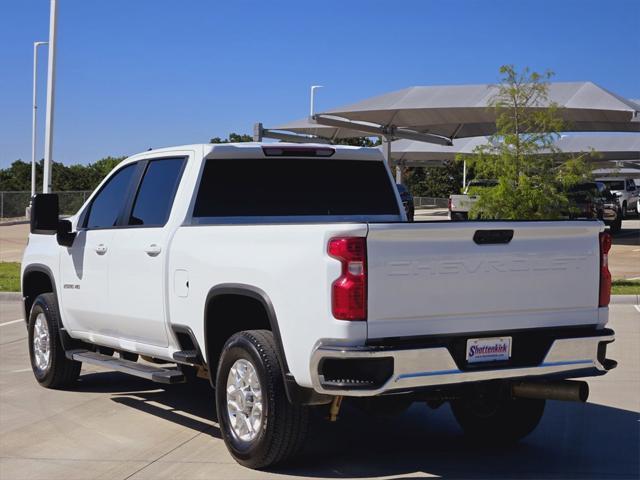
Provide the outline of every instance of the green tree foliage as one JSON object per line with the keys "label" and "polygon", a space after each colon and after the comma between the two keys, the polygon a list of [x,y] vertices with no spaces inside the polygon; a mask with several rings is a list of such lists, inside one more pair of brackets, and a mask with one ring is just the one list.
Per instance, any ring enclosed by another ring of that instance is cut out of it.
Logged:
{"label": "green tree foliage", "polygon": [[253,137],[250,135],[244,134],[230,133],[227,139],[223,139],[219,137],[213,137],[209,142],[213,144],[230,143],[253,142]]}
{"label": "green tree foliage", "polygon": [[479,199],[470,212],[471,218],[502,219],[549,219],[560,218],[567,213],[570,205],[565,190],[572,185],[590,178],[589,168],[581,156],[560,162],[560,153],[554,143],[560,132],[567,129],[558,114],[558,106],[548,103],[548,81],[554,75],[550,72],[541,74],[525,69],[519,73],[511,64],[500,68],[502,79],[491,107],[495,109],[497,133],[490,138],[489,144],[477,147],[472,156],[465,159],[477,178],[498,180],[498,185],[494,188],[481,190]]}
{"label": "green tree foliage", "polygon": [[451,194],[459,193],[462,182],[462,164],[455,162],[445,162],[442,167],[407,167],[403,176],[405,184],[414,196],[418,196],[446,198]]}
{"label": "green tree foliage", "polygon": [[332,144],[341,145],[353,146],[368,147],[374,147],[380,145],[381,143],[379,139],[373,140],[369,137],[358,137],[356,138],[344,138],[335,140]]}
{"label": "green tree foliage", "polygon": [[[126,157],[107,157],[86,165],[76,164],[68,166],[58,162],[53,162],[52,171],[52,183],[54,191],[68,191],[93,190],[108,173]],[[0,169],[0,191],[31,191],[31,164],[17,159],[7,169]],[[42,189],[43,169],[43,161],[36,163],[36,183],[38,191]]]}

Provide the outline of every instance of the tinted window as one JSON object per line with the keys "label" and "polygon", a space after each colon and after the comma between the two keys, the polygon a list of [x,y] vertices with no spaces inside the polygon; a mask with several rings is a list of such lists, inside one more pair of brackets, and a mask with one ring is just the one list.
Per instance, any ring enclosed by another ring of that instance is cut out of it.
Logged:
{"label": "tinted window", "polygon": [[165,224],[169,216],[180,178],[184,159],[164,159],[151,161],[148,165],[139,189],[128,225],[153,225],[160,226]]}
{"label": "tinted window", "polygon": [[194,208],[194,217],[259,216],[327,216],[350,215],[399,215],[393,185],[382,162],[370,161],[319,159],[270,158],[266,159],[214,159],[206,161]]}
{"label": "tinted window", "polygon": [[107,183],[96,196],[92,202],[86,224],[86,228],[102,228],[113,227],[116,223],[121,210],[127,199],[126,196],[132,179],[136,169],[136,164],[131,164],[118,171],[115,175],[111,177]]}
{"label": "tinted window", "polygon": [[610,190],[624,190],[624,182],[622,181],[605,181],[604,183],[608,186]]}

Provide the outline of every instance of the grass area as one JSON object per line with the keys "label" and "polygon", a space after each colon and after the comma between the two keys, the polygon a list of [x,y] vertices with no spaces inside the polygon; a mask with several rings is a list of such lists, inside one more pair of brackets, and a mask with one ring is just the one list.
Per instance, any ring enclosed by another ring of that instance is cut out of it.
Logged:
{"label": "grass area", "polygon": [[5,292],[16,292],[20,290],[20,263],[16,262],[0,262],[0,291]]}
{"label": "grass area", "polygon": [[613,280],[612,287],[612,294],[616,295],[623,294],[640,294],[640,281],[636,280],[623,280],[619,279],[617,280]]}
{"label": "grass area", "polygon": [[[19,281],[20,277],[20,263],[16,262],[0,262],[0,291],[7,292],[13,292],[21,290]],[[630,280],[619,279],[613,280],[612,289],[612,294],[640,294],[640,280]]]}

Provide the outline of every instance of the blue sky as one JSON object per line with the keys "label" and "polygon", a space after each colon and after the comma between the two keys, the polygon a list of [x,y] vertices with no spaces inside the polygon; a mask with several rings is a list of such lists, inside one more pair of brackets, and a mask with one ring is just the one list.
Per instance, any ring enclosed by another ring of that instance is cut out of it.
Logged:
{"label": "blue sky", "polygon": [[[254,122],[261,121],[267,126],[306,116],[308,109],[310,84],[325,85],[316,95],[318,111],[412,85],[458,84],[496,82],[500,65],[507,63],[556,72],[556,81],[592,81],[623,96],[640,99],[640,0],[404,1],[326,1],[100,0],[58,0],[58,65],[54,159],[68,164],[92,162],[107,155],[125,155],[155,147],[208,141],[212,136],[225,136],[230,132],[251,133]],[[17,159],[30,160],[32,41],[48,39],[49,0],[0,0],[0,169]],[[45,68],[41,68],[40,137],[44,131]],[[46,54],[43,50],[41,65],[46,65]]]}

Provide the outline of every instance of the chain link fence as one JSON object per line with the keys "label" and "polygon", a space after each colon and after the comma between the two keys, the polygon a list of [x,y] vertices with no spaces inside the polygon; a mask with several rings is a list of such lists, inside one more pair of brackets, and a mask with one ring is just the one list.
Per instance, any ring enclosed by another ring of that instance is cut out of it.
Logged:
{"label": "chain link fence", "polygon": [[[26,210],[30,202],[30,191],[0,191],[0,221],[6,221],[26,219]],[[57,193],[59,197],[60,213],[63,215],[73,215],[81,207],[92,192],[90,191],[62,191],[53,193]]]}
{"label": "chain link fence", "polygon": [[426,197],[414,197],[414,202],[415,208],[422,208],[426,209],[431,208],[435,209],[436,208],[448,208],[448,198]]}

